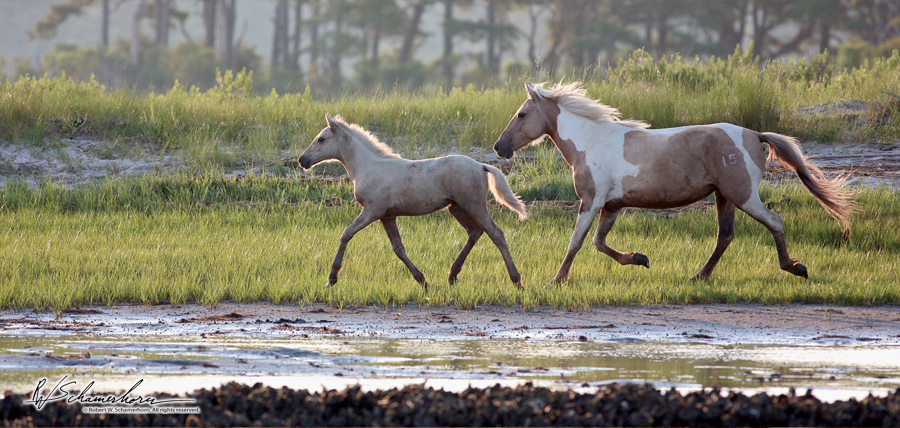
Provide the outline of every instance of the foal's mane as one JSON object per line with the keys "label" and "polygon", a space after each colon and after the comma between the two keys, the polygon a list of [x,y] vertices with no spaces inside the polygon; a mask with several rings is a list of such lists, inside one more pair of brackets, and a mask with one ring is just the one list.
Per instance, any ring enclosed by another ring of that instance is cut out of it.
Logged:
{"label": "foal's mane", "polygon": [[389,146],[382,142],[373,134],[357,124],[347,122],[340,115],[333,118],[333,120],[343,127],[354,138],[368,148],[374,153],[385,158],[400,158],[401,156],[393,151]]}
{"label": "foal's mane", "polygon": [[558,83],[549,89],[543,87],[544,83],[533,84],[534,94],[541,99],[550,100],[571,113],[596,121],[607,121],[634,128],[644,129],[650,126],[647,122],[632,120],[620,120],[621,114],[619,110],[587,97],[587,93],[580,82],[575,81],[567,84]]}

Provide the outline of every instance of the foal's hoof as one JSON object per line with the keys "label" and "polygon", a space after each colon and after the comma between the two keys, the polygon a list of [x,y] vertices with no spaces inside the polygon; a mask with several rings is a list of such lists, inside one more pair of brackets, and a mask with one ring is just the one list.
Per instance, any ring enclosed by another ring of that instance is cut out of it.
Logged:
{"label": "foal's hoof", "polygon": [[555,277],[551,280],[549,285],[554,285],[561,288],[568,279],[567,277]]}
{"label": "foal's hoof", "polygon": [[643,254],[639,253],[634,253],[633,259],[636,264],[649,268],[649,260],[647,256]]}
{"label": "foal's hoof", "polygon": [[709,279],[709,275],[703,275],[700,273],[699,273],[690,278],[691,283],[692,282],[695,282]]}

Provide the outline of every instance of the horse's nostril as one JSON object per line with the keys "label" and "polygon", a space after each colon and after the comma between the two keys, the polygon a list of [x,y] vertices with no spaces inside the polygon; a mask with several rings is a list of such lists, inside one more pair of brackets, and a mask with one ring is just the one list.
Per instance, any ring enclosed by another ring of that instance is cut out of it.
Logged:
{"label": "horse's nostril", "polygon": [[499,144],[495,144],[493,147],[493,150],[496,152],[500,151],[499,150]]}

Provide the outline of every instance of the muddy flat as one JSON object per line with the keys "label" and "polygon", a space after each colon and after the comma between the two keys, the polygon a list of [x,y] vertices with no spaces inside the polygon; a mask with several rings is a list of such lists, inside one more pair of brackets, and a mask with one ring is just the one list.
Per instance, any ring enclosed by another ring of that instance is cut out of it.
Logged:
{"label": "muddy flat", "polygon": [[177,305],[136,305],[101,306],[68,311],[57,318],[51,313],[17,312],[7,310],[0,312],[0,334],[23,336],[85,335],[100,336],[109,335],[148,336],[167,335],[251,337],[354,337],[459,340],[478,338],[550,340],[576,340],[600,342],[642,341],[669,342],[699,341],[730,344],[842,344],[863,343],[900,344],[900,306],[854,307],[805,304],[772,305],[740,304],[599,307],[586,311],[565,311],[543,307],[531,310],[511,307],[490,306],[467,309],[452,307],[347,307],[342,309],[316,304],[308,306],[286,304],[225,302],[214,308],[193,304]]}
{"label": "muddy flat", "polygon": [[649,383],[658,388],[675,388],[686,391],[715,387],[751,392],[784,393],[791,388],[812,393],[822,400],[861,398],[871,394],[884,396],[900,386],[900,306],[856,307],[793,304],[787,305],[726,304],[606,307],[570,312],[543,307],[532,310],[493,306],[465,310],[455,307],[349,307],[341,309],[319,304],[310,305],[225,302],[214,308],[197,305],[123,305],[69,310],[57,318],[51,313],[0,311],[0,384],[16,393],[28,393],[42,377],[52,382],[65,376],[81,385],[96,381],[94,390],[123,391],[140,380],[142,391],[181,393],[232,381],[324,391],[358,385],[370,390],[417,385],[460,391],[471,386],[518,385],[530,382],[553,388],[595,391],[612,383]]}

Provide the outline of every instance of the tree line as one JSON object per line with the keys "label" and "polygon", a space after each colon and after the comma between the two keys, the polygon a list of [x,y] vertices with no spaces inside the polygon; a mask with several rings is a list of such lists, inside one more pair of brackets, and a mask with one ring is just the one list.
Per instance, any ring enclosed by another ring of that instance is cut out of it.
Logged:
{"label": "tree line", "polygon": [[[30,39],[53,40],[60,25],[94,7],[100,10],[99,42],[95,48],[58,43],[36,66],[21,58],[16,60],[16,75],[66,74],[77,79],[94,78],[115,87],[163,89],[178,82],[205,88],[215,85],[215,69],[252,70],[256,88],[300,91],[307,85],[324,92],[400,85],[412,89],[427,85],[448,87],[473,83],[484,85],[527,73],[555,76],[579,74],[590,68],[604,68],[640,48],[658,58],[676,54],[688,58],[724,57],[739,45],[751,43],[762,60],[830,51],[841,67],[852,67],[869,58],[900,47],[900,2],[889,0],[745,0],[723,1],[668,0],[275,0],[273,17],[252,31],[271,31],[272,49],[264,55],[235,34],[239,0],[61,0],[27,32]],[[109,40],[111,10],[134,3],[131,39]],[[204,36],[195,40],[185,23],[191,14],[200,14]],[[440,42],[440,52],[419,52],[428,38]],[[440,17],[440,24],[426,29],[424,17],[429,13]],[[172,45],[169,34],[180,31],[186,41]],[[150,23],[152,34],[141,32],[143,22]],[[480,50],[459,49],[462,41]],[[516,46],[524,46],[523,54],[516,55]]]}

